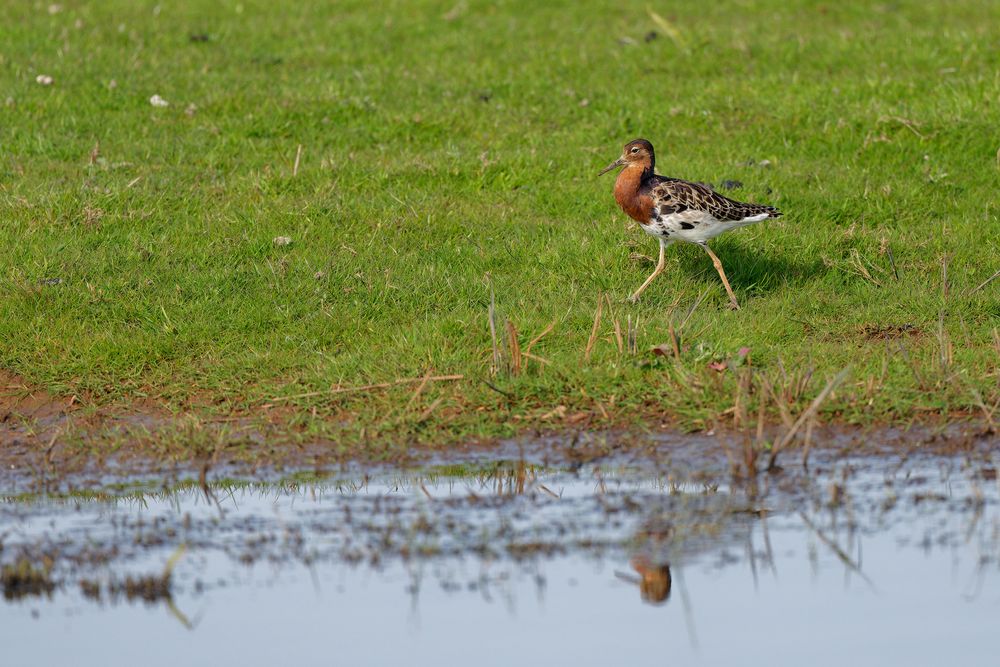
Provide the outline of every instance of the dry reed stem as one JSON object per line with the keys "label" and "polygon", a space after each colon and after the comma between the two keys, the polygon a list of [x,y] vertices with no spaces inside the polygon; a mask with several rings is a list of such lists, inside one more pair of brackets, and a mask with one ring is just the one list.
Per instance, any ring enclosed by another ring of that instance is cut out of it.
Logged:
{"label": "dry reed stem", "polygon": [[852,263],[857,269],[858,274],[865,278],[877,286],[881,287],[883,286],[881,282],[871,275],[865,266],[858,250],[856,248],[852,250]]}
{"label": "dry reed stem", "polygon": [[421,423],[427,420],[436,409],[440,406],[444,399],[444,397],[437,397],[421,414],[416,421],[419,423]]}
{"label": "dry reed stem", "polygon": [[296,154],[293,167],[293,177],[296,177],[298,172],[303,148],[300,143],[297,148]]}
{"label": "dry reed stem", "polygon": [[162,577],[165,580],[169,579],[181,558],[187,550],[187,543],[181,543],[168,559],[165,565]]}
{"label": "dry reed stem", "polygon": [[774,446],[768,464],[768,470],[773,469],[776,463],[777,457],[784,447],[788,445],[802,425],[816,414],[819,408],[826,399],[847,376],[851,367],[847,366],[838,373],[815,398],[806,410],[802,412],[794,424]]}
{"label": "dry reed stem", "polygon": [[553,320],[542,332],[532,339],[525,348],[523,354],[527,355],[531,350],[533,346],[537,343],[545,336],[553,330],[557,320]]}
{"label": "dry reed stem", "polygon": [[806,431],[804,439],[802,459],[802,464],[803,468],[808,468],[808,459],[812,442],[812,436],[816,423],[816,419],[814,415],[807,421]]}
{"label": "dry reed stem", "polygon": [[747,470],[747,477],[754,477],[757,473],[757,466],[758,450],[754,448],[748,436],[744,440],[744,464]]}
{"label": "dry reed stem", "polygon": [[677,327],[678,331],[682,330],[696,310],[700,305],[709,293],[710,289],[705,289],[699,296],[688,311],[679,326]]}
{"label": "dry reed stem", "polygon": [[605,293],[605,300],[608,310],[608,317],[612,319],[613,325],[614,340],[620,355],[623,351],[624,343],[622,337],[620,323],[609,295]]}
{"label": "dry reed stem", "polygon": [[748,393],[746,385],[747,375],[744,371],[737,375],[737,386],[735,391],[734,404],[732,409],[733,415],[733,428],[738,429],[741,425],[746,423],[745,405],[743,403],[744,396]]}
{"label": "dry reed stem", "polygon": [[[353,387],[335,388],[328,390],[309,392],[288,396],[272,398],[270,402],[286,401],[310,397],[359,392],[386,388],[423,381],[424,377],[417,378],[407,378],[399,379],[389,382],[378,383]],[[456,381],[464,379],[465,375],[460,374],[453,375],[431,376],[426,378],[428,382],[449,381]]]}
{"label": "dry reed stem", "polygon": [[762,375],[761,381],[767,393],[771,396],[778,408],[783,423],[787,429],[790,429],[794,423],[786,402],[778,397],[771,383],[766,377]]}
{"label": "dry reed stem", "polygon": [[44,457],[47,464],[53,463],[51,457],[55,447],[57,439],[62,433],[62,427],[57,427],[54,431],[44,451]]}
{"label": "dry reed stem", "polygon": [[948,295],[948,279],[947,270],[948,268],[947,255],[943,253],[941,257],[942,273],[942,281],[941,285],[942,289],[942,299],[947,301]]}
{"label": "dry reed stem", "polygon": [[1000,277],[1000,269],[991,276],[974,288],[967,293],[966,296],[970,296],[974,294],[985,287],[994,280],[998,277]]}
{"label": "dry reed stem", "polygon": [[678,338],[675,331],[672,320],[668,324],[668,333],[670,337],[672,349],[675,360],[680,360],[680,348]]}
{"label": "dry reed stem", "polygon": [[560,496],[544,485],[538,483],[537,488],[553,498],[558,499],[560,498]]}
{"label": "dry reed stem", "polygon": [[977,405],[983,413],[987,422],[991,428],[994,426],[993,416],[1000,404],[1000,398],[991,409],[986,405],[980,392],[974,387],[969,386],[969,389],[973,396]]}
{"label": "dry reed stem", "polygon": [[515,376],[520,374],[522,366],[522,357],[519,343],[517,330],[513,322],[508,319],[506,322],[506,326],[508,337],[508,348],[511,359],[511,373]]}
{"label": "dry reed stem", "polygon": [[758,447],[762,444],[763,440],[765,423],[767,401],[766,396],[763,392],[759,392],[758,406],[757,425],[755,436],[755,439]]}
{"label": "dry reed stem", "polygon": [[719,431],[719,425],[713,420],[711,431],[718,433],[718,439],[726,456],[732,474],[735,478],[740,475],[740,466],[734,458],[727,441]]}
{"label": "dry reed stem", "polygon": [[490,375],[494,376],[499,372],[501,359],[500,349],[498,343],[496,320],[495,295],[491,284],[490,291],[490,301],[488,309],[488,321],[490,329],[493,357],[493,363]]}
{"label": "dry reed stem", "polygon": [[599,294],[598,303],[592,329],[585,351],[585,361],[589,362],[593,348],[596,342],[602,315],[604,302],[603,295]]}
{"label": "dry reed stem", "polygon": [[918,137],[922,139],[925,136],[916,129],[917,123],[909,119],[899,116],[882,116],[878,119],[878,123],[884,123],[892,121],[896,122],[905,127],[912,132]]}
{"label": "dry reed stem", "polygon": [[944,311],[942,308],[939,312],[938,330],[939,354],[942,376],[946,378],[953,363],[953,345],[944,327]]}
{"label": "dry reed stem", "polygon": [[528,352],[522,351],[521,356],[527,359],[531,359],[536,361],[544,365],[551,365],[552,362],[544,358],[534,354]]}
{"label": "dry reed stem", "polygon": [[859,565],[844,552],[842,548],[825,535],[803,512],[798,513],[803,522],[838,558],[842,563],[857,574],[874,590],[874,583],[864,574]]}
{"label": "dry reed stem", "polygon": [[404,410],[408,410],[416,401],[422,393],[424,389],[427,385],[432,374],[432,370],[428,369],[423,378],[406,405]]}
{"label": "dry reed stem", "polygon": [[777,364],[778,368],[782,375],[783,385],[786,386],[789,384],[789,379],[782,358],[779,353],[777,357]]}

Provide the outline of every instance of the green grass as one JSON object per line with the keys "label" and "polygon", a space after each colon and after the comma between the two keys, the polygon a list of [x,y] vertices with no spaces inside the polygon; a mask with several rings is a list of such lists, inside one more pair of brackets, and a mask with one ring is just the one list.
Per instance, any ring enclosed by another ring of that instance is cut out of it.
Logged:
{"label": "green grass", "polygon": [[[688,3],[636,2],[446,2],[297,2],[66,2],[52,15],[46,3],[3,3],[0,14],[0,367],[55,391],[84,395],[98,404],[150,395],[171,405],[211,405],[210,411],[259,406],[270,397],[440,373],[464,373],[462,383],[434,383],[407,405],[416,387],[296,400],[305,427],[350,413],[349,428],[455,436],[508,434],[561,406],[625,421],[660,412],[697,427],[731,405],[735,379],[705,367],[746,347],[762,373],[815,369],[805,400],[848,363],[854,373],[827,406],[848,420],[907,420],[925,411],[975,410],[998,397],[1000,279],[969,294],[999,268],[1000,98],[1000,3],[904,0],[885,4],[770,1]],[[696,247],[671,247],[666,271],[635,306],[620,303],[652,269],[629,253],[655,254],[656,242],[630,227],[610,196],[613,177],[595,174],[637,135],[656,144],[659,172],[707,182],[743,181],[738,198],[777,205],[786,216],[713,242],[744,310],[727,312],[725,293],[706,255]],[[490,379],[491,345],[487,317],[492,288],[499,317],[517,325],[523,346],[554,320],[554,329],[531,350],[551,363]],[[649,355],[706,289],[707,295],[683,330],[680,362]],[[638,320],[639,354],[619,353],[612,326]],[[611,298],[589,362],[583,359],[600,293]],[[871,332],[910,326],[905,337],[887,342]],[[149,105],[154,93],[170,102],[165,109]]]}

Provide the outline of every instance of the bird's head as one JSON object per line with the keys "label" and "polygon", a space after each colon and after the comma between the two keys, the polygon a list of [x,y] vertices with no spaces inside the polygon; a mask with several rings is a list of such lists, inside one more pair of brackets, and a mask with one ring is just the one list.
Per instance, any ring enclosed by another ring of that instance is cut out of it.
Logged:
{"label": "bird's head", "polygon": [[652,170],[655,162],[654,150],[652,145],[649,141],[640,138],[629,142],[624,146],[622,154],[618,159],[610,164],[600,172],[599,176],[618,167],[636,165],[640,166],[645,170]]}

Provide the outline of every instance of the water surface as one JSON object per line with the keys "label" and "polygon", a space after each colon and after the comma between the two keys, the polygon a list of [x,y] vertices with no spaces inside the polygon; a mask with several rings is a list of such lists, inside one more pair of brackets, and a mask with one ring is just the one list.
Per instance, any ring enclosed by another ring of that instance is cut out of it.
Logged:
{"label": "water surface", "polygon": [[[29,592],[8,586],[0,610],[5,665],[340,664],[576,664],[580,665],[755,664],[783,665],[904,664],[995,664],[1000,646],[1000,529],[996,473],[989,461],[926,456],[907,460],[866,457],[821,460],[817,471],[763,476],[753,484],[691,476],[661,467],[605,464],[572,468],[546,468],[517,462],[287,478],[265,483],[227,479],[202,490],[195,482],[164,489],[117,487],[98,493],[8,497],[0,507],[3,564],[28,562],[45,571],[52,590]],[[170,567],[169,583],[160,589],[142,588],[141,579],[161,580]]]}

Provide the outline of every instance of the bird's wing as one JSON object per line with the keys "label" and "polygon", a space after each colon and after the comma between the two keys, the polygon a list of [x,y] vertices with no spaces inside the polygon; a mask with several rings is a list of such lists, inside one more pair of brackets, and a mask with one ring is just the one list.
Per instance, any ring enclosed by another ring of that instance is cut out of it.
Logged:
{"label": "bird's wing", "polygon": [[690,210],[706,212],[718,220],[733,220],[738,221],[757,216],[777,217],[782,214],[772,206],[735,201],[715,192],[707,186],[674,178],[663,177],[656,175],[648,181],[649,195],[652,199],[656,211],[661,215],[681,213]]}

